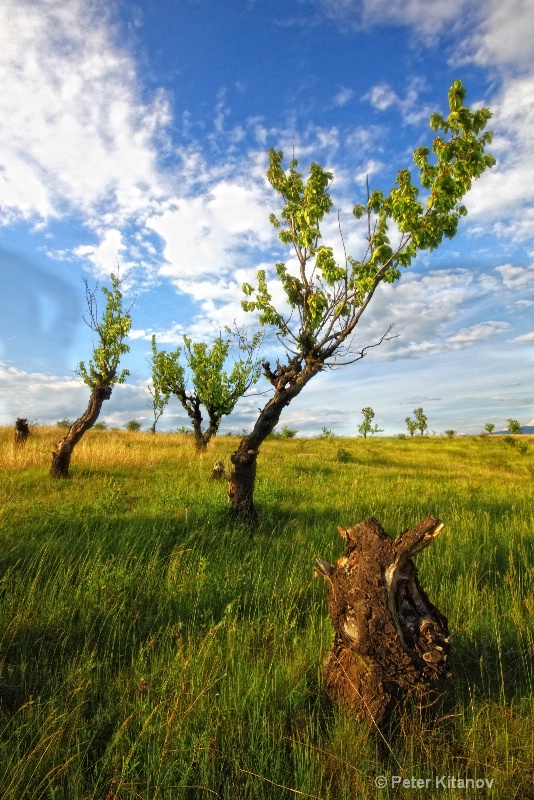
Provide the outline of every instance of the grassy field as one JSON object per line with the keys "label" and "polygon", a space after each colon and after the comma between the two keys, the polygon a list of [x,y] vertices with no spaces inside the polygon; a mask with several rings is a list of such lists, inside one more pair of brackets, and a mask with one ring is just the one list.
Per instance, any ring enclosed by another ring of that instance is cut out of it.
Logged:
{"label": "grassy field", "polygon": [[[23,451],[13,451],[11,429],[0,429],[0,800],[130,800],[312,798],[347,800],[374,798],[533,798],[534,580],[534,445],[524,454],[499,437],[267,441],[260,454],[256,498],[262,525],[255,531],[228,523],[225,484],[208,480],[215,458],[227,460],[237,441],[223,436],[200,458],[193,452],[188,436],[92,430],[75,449],[69,479],[55,482],[47,476],[52,447],[62,432],[38,427]],[[422,719],[415,708],[381,732],[371,723],[359,727],[329,707],[321,692],[321,663],[331,644],[332,631],[326,610],[324,582],[312,576],[316,556],[335,562],[343,549],[336,525],[350,526],[373,514],[394,535],[432,512],[448,527],[417,560],[422,586],[449,621],[454,641],[451,687],[434,720]],[[488,780],[491,789],[454,789],[450,779]],[[425,788],[391,788],[392,776],[425,781]],[[376,789],[376,776],[386,776],[388,787]]]}

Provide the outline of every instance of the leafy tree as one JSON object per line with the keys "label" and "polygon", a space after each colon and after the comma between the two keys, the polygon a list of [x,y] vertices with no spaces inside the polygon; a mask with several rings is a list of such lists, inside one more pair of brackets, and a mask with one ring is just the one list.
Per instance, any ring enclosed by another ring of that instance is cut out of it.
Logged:
{"label": "leafy tree", "polygon": [[514,419],[510,418],[507,420],[508,424],[507,430],[509,430],[511,434],[520,434],[521,432],[521,427],[520,422]]}
{"label": "leafy tree", "polygon": [[[337,263],[332,246],[321,243],[321,223],[333,205],[328,189],[334,176],[317,164],[311,164],[308,178],[305,182],[294,157],[287,172],[283,167],[283,152],[271,150],[267,178],[284,203],[278,218],[272,213],[269,220],[278,229],[281,242],[290,247],[297,261],[295,275],[283,261],[276,264],[276,274],[286,297],[289,313],[274,305],[265,270],[259,270],[257,288],[245,283],[242,290],[250,298],[242,303],[244,310],[259,312],[260,323],[275,326],[279,340],[288,353],[284,364],[277,361],[275,370],[265,361],[263,372],[275,391],[261,412],[252,432],[242,440],[232,459],[234,470],[230,479],[230,498],[233,509],[242,516],[254,516],[253,495],[259,447],[278,422],[282,410],[300,393],[310,380],[326,368],[354,362],[363,358],[368,350],[388,338],[389,330],[376,342],[354,352],[351,346],[356,327],[381,283],[394,283],[419,252],[438,248],[444,237],[452,238],[457,230],[459,219],[468,212],[460,200],[487,168],[493,166],[496,159],[483,153],[492,133],[481,133],[491,115],[488,109],[471,110],[462,104],[466,93],[460,80],[454,82],[449,91],[450,112],[447,118],[434,113],[429,122],[432,129],[443,134],[433,139],[433,157],[428,147],[418,147],[413,156],[426,197],[422,203],[409,169],[398,171],[396,186],[385,196],[379,189],[369,193],[366,204],[357,204],[353,210],[355,218],[367,218],[368,245],[362,261],[345,254],[344,262]],[[400,233],[395,244],[391,243],[388,235],[390,224]]]}
{"label": "leafy tree", "polygon": [[372,421],[375,416],[374,410],[370,407],[366,407],[361,410],[364,417],[363,421],[358,427],[358,431],[362,437],[366,438],[368,434],[374,434],[379,432],[383,432],[383,429],[378,429],[377,425],[372,426]]}
{"label": "leafy tree", "polygon": [[[165,390],[157,383],[153,381],[152,385],[148,385],[148,391],[152,400],[148,403],[148,407],[152,410],[153,416],[153,422],[150,428],[151,433],[156,434],[156,426],[166,407],[170,398],[170,392]],[[158,356],[156,347],[155,336],[152,336],[152,348],[153,358]],[[153,366],[155,362],[150,362]]]}
{"label": "leafy tree", "polygon": [[415,418],[416,428],[420,433],[420,435],[424,435],[424,434],[427,429],[427,417],[424,413],[422,407],[418,407],[420,408],[414,409],[414,414]]}
{"label": "leafy tree", "polygon": [[63,428],[70,428],[72,424],[72,422],[67,418],[63,418],[65,419],[58,420],[56,423],[56,427]]}
{"label": "leafy tree", "polygon": [[102,286],[102,291],[106,299],[106,306],[103,315],[99,318],[96,289],[90,289],[87,280],[84,281],[88,318],[83,320],[97,335],[98,342],[88,363],[80,362],[76,371],[90,390],[90,397],[87,409],[70,427],[67,433],[56,445],[53,452],[50,473],[53,477],[67,477],[73,450],[86,431],[94,425],[98,418],[103,402],[110,398],[115,385],[123,383],[129,374],[128,370],[119,371],[120,358],[131,349],[125,341],[131,328],[131,318],[129,312],[123,309],[123,297],[120,287],[123,280],[111,273],[112,290]]}
{"label": "leafy tree", "polygon": [[447,429],[449,430],[445,430],[444,432],[447,437],[453,439],[456,434],[458,432],[452,429]]}
{"label": "leafy tree", "polygon": [[[260,377],[261,367],[258,355],[258,350],[264,334],[258,333],[249,341],[242,330],[236,328],[233,332],[227,327],[227,333],[233,333],[238,341],[238,348],[244,357],[235,361],[229,374],[223,369],[229,355],[230,339],[223,340],[222,336],[217,337],[210,349],[206,343],[195,343],[187,336],[183,337],[186,368],[179,362],[183,351],[180,347],[169,353],[157,349],[155,336],[152,337],[152,373],[153,385],[162,397],[173,395],[177,397],[192,421],[196,448],[200,451],[205,450],[210,439],[218,430],[222,417],[231,414],[237,402],[243,395]],[[202,431],[202,407],[207,412],[209,423],[206,429]]]}
{"label": "leafy tree", "polygon": [[411,418],[406,416],[405,420],[409,434],[412,436],[414,435],[417,429],[417,422]]}
{"label": "leafy tree", "polygon": [[130,420],[124,426],[127,431],[132,432],[138,432],[142,429],[142,425],[139,421],[135,420]]}
{"label": "leafy tree", "polygon": [[106,422],[104,421],[99,421],[101,422],[96,422],[93,426],[93,430],[106,430],[108,426]]}
{"label": "leafy tree", "polygon": [[495,425],[492,423],[487,423],[485,426],[485,431],[490,434],[492,434],[495,428]]}

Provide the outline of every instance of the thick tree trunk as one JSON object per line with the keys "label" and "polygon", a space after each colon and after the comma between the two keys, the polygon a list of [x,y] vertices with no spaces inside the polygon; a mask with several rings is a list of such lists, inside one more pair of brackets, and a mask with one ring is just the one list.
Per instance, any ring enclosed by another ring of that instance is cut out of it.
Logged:
{"label": "thick tree trunk", "polygon": [[417,693],[428,698],[436,693],[443,679],[447,676],[450,641],[447,619],[432,605],[419,583],[416,569],[411,559],[428,545],[445,525],[435,517],[429,516],[413,528],[404,532],[395,540],[388,536],[377,521],[372,517],[348,530],[338,529],[346,542],[345,550],[336,567],[318,559],[318,571],[328,582],[328,608],[335,631],[334,642],[324,665],[324,688],[330,699],[344,710],[360,719],[381,720],[404,699]]}
{"label": "thick tree trunk", "polygon": [[270,372],[268,363],[264,364],[265,373],[275,388],[275,394],[261,411],[252,432],[242,439],[237,450],[232,454],[231,459],[234,468],[229,480],[229,500],[232,513],[240,518],[254,520],[257,516],[254,505],[254,492],[258,455],[260,446],[273,431],[278,423],[283,409],[301,392],[304,387],[322,368],[322,364],[318,362],[307,364],[302,370],[295,360],[286,367],[279,365],[275,373]]}
{"label": "thick tree trunk", "polygon": [[52,454],[52,461],[50,469],[50,476],[57,478],[67,478],[71,458],[74,448],[86,431],[94,425],[98,418],[103,402],[111,397],[112,389],[108,387],[97,387],[92,391],[87,409],[83,415],[75,421],[65,436],[57,443]]}

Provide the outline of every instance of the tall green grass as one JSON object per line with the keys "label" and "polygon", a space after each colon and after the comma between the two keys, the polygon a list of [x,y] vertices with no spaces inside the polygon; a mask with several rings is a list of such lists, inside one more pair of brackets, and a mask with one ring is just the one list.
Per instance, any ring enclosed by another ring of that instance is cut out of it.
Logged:
{"label": "tall green grass", "polygon": [[[237,440],[219,437],[204,457],[196,455],[187,436],[106,431],[89,432],[75,450],[69,480],[54,481],[46,474],[57,430],[36,429],[24,450],[13,450],[11,430],[0,432],[0,800],[173,800],[177,798],[315,798],[338,800],[361,798],[465,798],[479,793],[455,789],[376,789],[378,775],[426,778],[443,775],[494,781],[484,797],[525,799],[533,797],[534,534],[533,529],[534,460],[496,437],[462,438],[290,440],[266,442],[260,454],[256,498],[261,524],[256,530],[228,522],[225,483],[208,479],[215,459],[228,460]],[[330,707],[321,693],[321,665],[332,639],[323,583],[312,576],[316,556],[335,562],[343,547],[335,527],[352,525],[374,514],[393,535],[432,512],[446,522],[445,532],[417,559],[422,585],[448,619],[455,639],[450,691],[431,718],[414,708],[382,731],[372,724],[357,725]]]}

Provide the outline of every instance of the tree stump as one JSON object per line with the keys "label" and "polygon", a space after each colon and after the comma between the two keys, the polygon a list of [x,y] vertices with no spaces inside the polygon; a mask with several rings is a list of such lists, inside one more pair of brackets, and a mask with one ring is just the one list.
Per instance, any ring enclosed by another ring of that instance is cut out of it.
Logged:
{"label": "tree stump", "polygon": [[24,447],[29,436],[30,432],[29,430],[28,419],[17,418],[15,425],[15,432],[14,443],[16,447]]}
{"label": "tree stump", "polygon": [[225,466],[223,460],[216,460],[212,469],[210,477],[212,479],[225,479]]}
{"label": "tree stump", "polygon": [[402,701],[415,694],[424,695],[428,699],[436,696],[444,678],[448,676],[448,660],[451,639],[447,620],[430,601],[419,583],[416,569],[411,559],[429,545],[445,525],[434,516],[429,516],[414,527],[401,533],[394,541],[373,517],[347,530],[337,528],[345,541],[345,550],[336,567],[318,558],[316,574],[324,576],[328,585],[327,605],[335,631],[334,641],[323,668],[325,692],[333,703],[361,720],[367,718],[375,722],[386,717]]}

